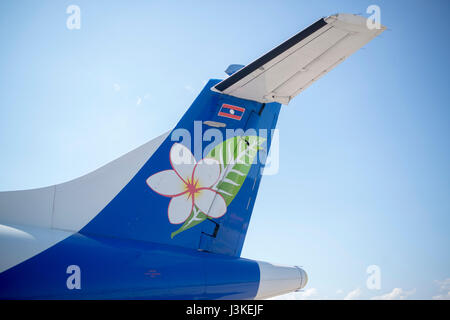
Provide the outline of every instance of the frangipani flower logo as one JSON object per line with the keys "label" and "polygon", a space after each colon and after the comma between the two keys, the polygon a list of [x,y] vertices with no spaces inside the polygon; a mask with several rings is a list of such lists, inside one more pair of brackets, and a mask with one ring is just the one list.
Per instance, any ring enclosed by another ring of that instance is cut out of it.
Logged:
{"label": "frangipani flower logo", "polygon": [[178,234],[189,229],[210,218],[219,218],[227,212],[227,208],[239,192],[247,176],[258,151],[263,148],[264,138],[249,135],[247,136],[236,136],[228,139],[216,145],[205,158],[197,162],[189,149],[178,143],[174,143],[169,153],[169,157],[172,170],[165,170],[152,175],[146,181],[149,187],[158,194],[171,198],[168,207],[168,219],[171,224],[182,224],[179,228],[171,233],[172,238]]}
{"label": "frangipani flower logo", "polygon": [[168,218],[170,223],[175,224],[180,224],[186,221],[194,209],[198,209],[208,217],[213,218],[218,218],[224,215],[227,210],[227,205],[223,196],[212,188],[218,181],[221,174],[221,167],[218,160],[211,158],[205,158],[197,162],[189,149],[178,143],[174,143],[170,151],[170,162],[173,170],[165,170],[152,175],[146,181],[149,187],[157,193],[163,196],[171,198],[168,207]]}

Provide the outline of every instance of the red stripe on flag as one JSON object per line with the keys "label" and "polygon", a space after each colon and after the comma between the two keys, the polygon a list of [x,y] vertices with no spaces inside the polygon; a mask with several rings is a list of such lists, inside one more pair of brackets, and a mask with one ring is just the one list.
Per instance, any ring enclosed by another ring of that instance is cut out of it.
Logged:
{"label": "red stripe on flag", "polygon": [[241,116],[239,116],[226,113],[222,112],[219,112],[218,115],[221,116],[230,118],[234,119],[239,120],[243,117]]}
{"label": "red stripe on flag", "polygon": [[232,109],[237,111],[244,112],[245,110],[245,108],[235,106],[227,104],[224,104],[221,106],[227,108]]}

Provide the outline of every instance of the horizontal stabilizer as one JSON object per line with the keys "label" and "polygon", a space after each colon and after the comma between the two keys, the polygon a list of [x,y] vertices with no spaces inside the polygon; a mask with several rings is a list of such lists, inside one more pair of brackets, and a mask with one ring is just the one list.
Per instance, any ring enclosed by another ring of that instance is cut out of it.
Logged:
{"label": "horizontal stabilizer", "polygon": [[229,95],[262,103],[277,102],[284,104],[288,104],[290,100],[322,76],[328,72],[386,29],[383,25],[378,29],[369,29],[367,25],[367,19],[360,16],[348,14],[337,14],[318,21],[250,64],[236,72],[226,79],[215,86],[213,90]]}

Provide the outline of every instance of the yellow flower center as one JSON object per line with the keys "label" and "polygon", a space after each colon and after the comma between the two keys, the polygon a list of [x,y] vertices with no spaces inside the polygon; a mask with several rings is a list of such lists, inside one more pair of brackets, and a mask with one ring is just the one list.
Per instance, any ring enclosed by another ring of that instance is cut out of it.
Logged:
{"label": "yellow flower center", "polygon": [[187,179],[186,183],[184,187],[185,187],[185,191],[188,191],[189,195],[189,197],[191,196],[193,197],[200,192],[198,185],[198,179],[194,181],[193,179],[191,182],[191,179]]}

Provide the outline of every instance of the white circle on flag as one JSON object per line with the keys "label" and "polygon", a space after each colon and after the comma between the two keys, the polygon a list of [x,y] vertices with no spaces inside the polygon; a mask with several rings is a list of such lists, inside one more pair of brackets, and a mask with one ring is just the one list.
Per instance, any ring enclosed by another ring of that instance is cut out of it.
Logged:
{"label": "white circle on flag", "polygon": [[230,109],[230,114],[234,114],[235,113],[233,109]]}

